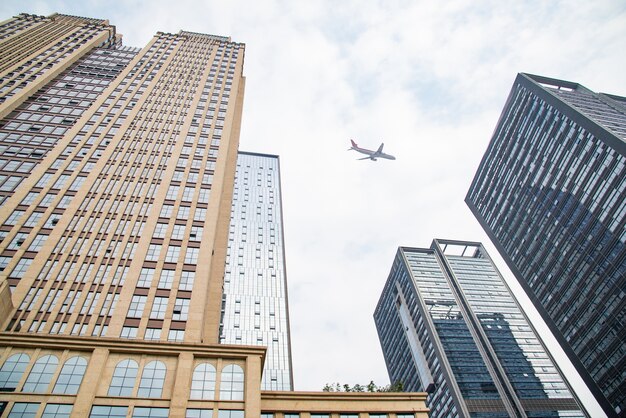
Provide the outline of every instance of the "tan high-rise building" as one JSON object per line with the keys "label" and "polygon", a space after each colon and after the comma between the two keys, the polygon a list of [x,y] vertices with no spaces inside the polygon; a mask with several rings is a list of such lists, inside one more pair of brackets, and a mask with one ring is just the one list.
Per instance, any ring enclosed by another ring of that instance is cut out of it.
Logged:
{"label": "tan high-rise building", "polygon": [[245,79],[243,75],[244,45],[226,37],[181,31],[177,34],[157,33],[143,49],[123,47],[115,29],[105,20],[59,15],[44,17],[23,14],[0,23],[0,324],[0,408],[2,417],[266,417],[362,415],[426,416],[423,394],[364,394],[261,391],[261,379],[266,347],[220,344],[220,324],[223,317],[222,298]]}

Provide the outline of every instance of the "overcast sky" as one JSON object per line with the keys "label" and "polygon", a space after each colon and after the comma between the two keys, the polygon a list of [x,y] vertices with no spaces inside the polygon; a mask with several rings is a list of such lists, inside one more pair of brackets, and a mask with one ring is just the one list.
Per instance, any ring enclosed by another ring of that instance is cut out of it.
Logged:
{"label": "overcast sky", "polygon": [[[388,379],[372,316],[398,246],[429,247],[433,237],[482,241],[495,259],[498,254],[463,201],[517,73],[526,72],[578,82],[593,90],[626,96],[626,4],[622,1],[475,1],[471,0],[421,1],[154,1],[46,1],[2,0],[0,9],[3,19],[21,12],[47,15],[56,12],[109,19],[124,36],[125,45],[143,47],[157,31],[177,33],[180,29],[228,36],[246,44],[244,74],[247,79],[240,150],[280,154],[295,384],[297,390],[320,390],[326,382],[387,384]],[[386,152],[396,155],[397,161],[357,161],[358,154],[346,151],[351,137],[364,147],[375,148],[384,140]],[[499,267],[509,274],[502,262]]]}

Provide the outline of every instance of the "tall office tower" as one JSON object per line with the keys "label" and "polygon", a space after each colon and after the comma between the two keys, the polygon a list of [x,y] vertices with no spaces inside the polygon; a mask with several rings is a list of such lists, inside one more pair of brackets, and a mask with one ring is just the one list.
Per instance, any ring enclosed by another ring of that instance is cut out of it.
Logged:
{"label": "tall office tower", "polygon": [[268,347],[265,361],[262,388],[268,390],[293,390],[293,386],[286,275],[283,232],[279,157],[272,155],[244,152],[239,152],[237,162],[224,281],[223,310],[220,342],[231,344],[260,345]]}
{"label": "tall office tower", "polygon": [[518,74],[492,138],[467,195],[466,202],[492,240],[608,416],[626,416],[626,98],[605,94],[597,94],[576,83],[525,74]]}
{"label": "tall office tower", "polygon": [[4,118],[25,100],[62,72],[79,58],[97,46],[109,45],[117,41],[115,27],[108,24],[106,20],[94,19],[56,14],[47,17],[22,14],[0,23],[0,118]]}
{"label": "tall office tower", "polygon": [[[250,189],[250,193],[267,193],[263,204],[256,195],[250,197],[250,205],[261,206],[262,218],[247,218],[247,225],[264,259],[250,268],[258,275],[243,280],[228,274],[226,301],[240,299],[247,309],[254,305],[249,321],[255,325],[257,296],[262,314],[258,331],[251,324],[241,342],[226,328],[220,345],[220,328],[226,260],[229,248],[229,231],[245,79],[243,75],[244,45],[224,37],[182,31],[177,34],[157,33],[142,50],[121,46],[121,39],[107,21],[54,14],[49,17],[21,15],[0,24],[0,417],[150,417],[227,418],[282,417],[291,413],[383,413],[402,418],[427,417],[423,394],[348,394],[260,391],[264,362],[280,388],[291,387],[283,256],[278,167],[275,157],[254,168],[262,175],[262,188]],[[253,333],[271,348],[225,344],[231,335],[245,345]],[[235,202],[245,208],[245,183]],[[247,292],[248,284],[271,287]],[[268,281],[258,280],[259,271]]]}
{"label": "tall office tower", "polygon": [[375,321],[391,381],[402,381],[408,390],[429,392],[427,404],[431,409],[431,417],[531,417],[584,416],[554,364],[536,335],[505,282],[480,243],[443,240],[434,240],[430,249],[400,247],[374,314]]}
{"label": "tall office tower", "polygon": [[[77,97],[78,92],[97,92],[90,77],[60,75],[50,86],[5,119],[4,128],[22,136],[16,142],[53,140],[41,159],[14,190],[1,209],[4,236],[2,258],[3,271],[17,303],[4,329],[76,335],[106,336],[192,342],[217,341],[217,324],[220,312],[224,249],[215,246],[217,234],[227,234],[230,207],[223,207],[223,193],[231,194],[232,176],[236,154],[243,87],[243,46],[220,37],[183,32],[177,35],[159,34],[129,63],[132,54],[116,49],[91,52],[106,60],[106,53],[125,55],[126,65],[113,83],[107,80],[88,112],[78,112],[78,121],[71,120],[74,104],[62,105],[62,100]],[[113,65],[125,65],[118,59],[111,59]],[[206,279],[194,284],[196,275]],[[82,69],[81,59],[73,68]]]}

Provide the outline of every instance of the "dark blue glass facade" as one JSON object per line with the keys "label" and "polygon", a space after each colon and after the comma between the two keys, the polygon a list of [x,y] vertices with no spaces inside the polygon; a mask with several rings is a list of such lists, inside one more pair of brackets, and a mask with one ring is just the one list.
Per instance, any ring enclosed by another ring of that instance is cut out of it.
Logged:
{"label": "dark blue glass facade", "polygon": [[609,416],[626,416],[626,103],[626,98],[595,93],[575,83],[524,74],[519,74],[516,80],[487,150],[465,200],[553,332],[600,404]]}
{"label": "dark blue glass facade", "polygon": [[435,240],[430,249],[400,247],[374,315],[376,325],[391,381],[402,381],[408,391],[428,391],[428,402],[433,417],[584,416],[565,383],[482,246],[477,243]]}

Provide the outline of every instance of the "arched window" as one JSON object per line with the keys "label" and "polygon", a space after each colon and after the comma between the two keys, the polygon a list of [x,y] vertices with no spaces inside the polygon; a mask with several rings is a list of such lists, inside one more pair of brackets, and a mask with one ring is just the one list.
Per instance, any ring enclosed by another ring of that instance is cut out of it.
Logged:
{"label": "arched window", "polygon": [[24,392],[45,392],[49,385],[53,375],[58,365],[58,357],[51,355],[46,355],[39,358],[35,363],[26,381],[22,390]]}
{"label": "arched window", "polygon": [[222,369],[220,385],[220,399],[225,400],[243,400],[244,386],[244,370],[238,365],[231,364],[226,366]]}
{"label": "arched window", "polygon": [[68,394],[77,394],[85,372],[87,367],[87,362],[85,358],[79,356],[75,356],[67,360],[64,364],[53,390],[53,393]]}
{"label": "arched window", "polygon": [[11,356],[7,359],[0,370],[0,391],[15,391],[30,360],[30,356],[24,353],[19,353]]}
{"label": "arched window", "polygon": [[109,396],[130,396],[134,387],[135,382],[138,371],[138,363],[131,359],[125,359],[118,363],[114,371],[108,393]]}
{"label": "arched window", "polygon": [[166,372],[166,367],[162,361],[152,361],[144,367],[138,390],[138,397],[161,398]]}
{"label": "arched window", "polygon": [[208,363],[203,363],[196,366],[193,373],[190,399],[215,399],[215,392],[216,370],[214,366]]}

